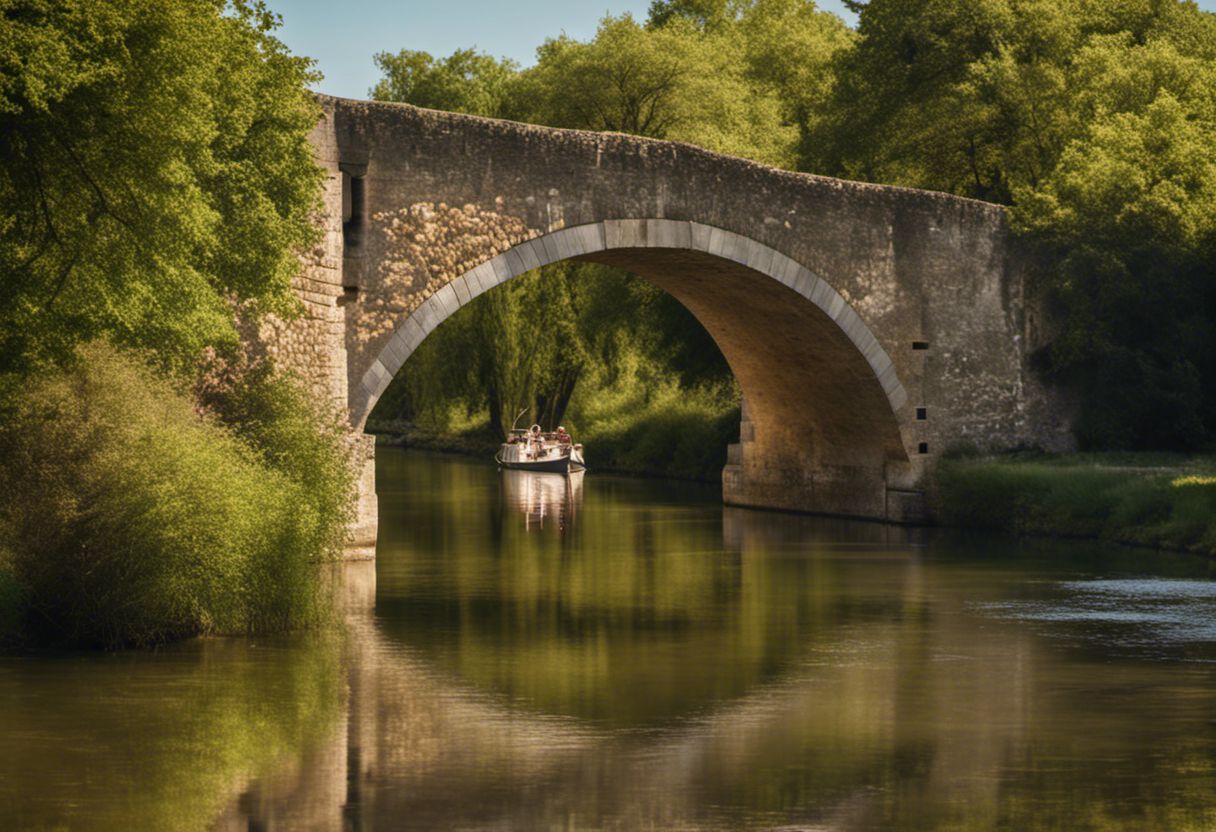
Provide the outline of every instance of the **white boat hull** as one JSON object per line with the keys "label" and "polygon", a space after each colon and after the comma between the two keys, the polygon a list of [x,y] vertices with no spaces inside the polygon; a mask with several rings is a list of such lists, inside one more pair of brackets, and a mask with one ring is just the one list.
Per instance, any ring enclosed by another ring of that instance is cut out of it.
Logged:
{"label": "white boat hull", "polygon": [[581,451],[569,445],[546,445],[539,447],[532,446],[526,443],[503,443],[495,457],[499,465],[506,469],[565,474],[586,469]]}

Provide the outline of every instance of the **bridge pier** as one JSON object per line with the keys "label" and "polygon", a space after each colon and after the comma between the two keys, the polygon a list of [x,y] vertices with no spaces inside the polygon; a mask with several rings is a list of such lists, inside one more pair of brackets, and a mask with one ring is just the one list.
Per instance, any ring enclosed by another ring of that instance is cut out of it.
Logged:
{"label": "bridge pier", "polygon": [[746,398],[742,402],[739,443],[728,445],[727,463],[722,472],[723,503],[732,506],[790,511],[907,524],[921,524],[929,521],[923,487],[913,475],[911,465],[883,461],[867,449],[857,449],[850,464],[839,464],[842,456],[837,449],[837,464],[830,465],[810,459],[806,448],[792,447],[765,448],[758,442]]}
{"label": "bridge pier", "polygon": [[375,435],[362,433],[352,435],[352,452],[356,478],[356,492],[355,505],[346,552],[346,560],[374,559],[378,533],[378,496],[376,490]]}
{"label": "bridge pier", "polygon": [[729,446],[727,463],[722,472],[723,503],[730,506],[787,511],[887,522],[904,525],[918,525],[930,522],[924,490],[918,488],[891,487],[881,477],[881,473],[863,469],[827,470],[807,470],[795,467],[777,468],[761,465],[747,466],[743,460],[746,453],[741,443]]}

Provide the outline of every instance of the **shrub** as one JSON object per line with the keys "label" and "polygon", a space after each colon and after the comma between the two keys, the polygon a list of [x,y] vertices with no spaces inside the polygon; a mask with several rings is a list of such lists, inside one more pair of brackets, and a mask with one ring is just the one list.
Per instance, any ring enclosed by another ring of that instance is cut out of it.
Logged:
{"label": "shrub", "polygon": [[727,444],[738,441],[740,413],[736,389],[732,385],[685,387],[672,378],[649,385],[635,384],[630,376],[616,385],[600,391],[594,400],[572,408],[570,423],[577,429],[576,437],[587,445],[589,467],[598,470],[612,470],[718,482],[726,460]]}
{"label": "shrub", "polygon": [[941,499],[943,520],[952,525],[1025,533],[1097,538],[1136,544],[1194,550],[1216,555],[1216,477],[1195,475],[1181,476],[1153,465],[1128,466],[1135,459],[1112,455],[1103,466],[1099,454],[1055,459],[1030,459],[942,460],[935,476]]}
{"label": "shrub", "polygon": [[[249,384],[248,398],[262,406],[266,421],[243,436],[197,411],[191,397],[132,357],[95,343],[81,349],[74,367],[31,384],[10,406],[10,417],[0,429],[0,533],[28,605],[28,622],[35,635],[57,642],[95,646],[144,645],[202,633],[238,633],[281,629],[314,623],[324,610],[318,561],[341,541],[348,476],[341,468],[342,453],[322,430],[308,425],[314,417],[284,382],[265,379]],[[306,466],[318,462],[318,480]],[[303,448],[312,456],[295,458]]]}

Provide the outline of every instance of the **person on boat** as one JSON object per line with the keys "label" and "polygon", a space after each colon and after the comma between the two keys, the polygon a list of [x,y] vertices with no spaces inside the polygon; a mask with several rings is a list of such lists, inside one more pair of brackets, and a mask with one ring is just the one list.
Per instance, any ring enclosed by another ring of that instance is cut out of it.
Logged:
{"label": "person on boat", "polygon": [[538,424],[534,424],[530,429],[528,437],[529,457],[535,459],[543,452],[544,439],[541,428]]}
{"label": "person on boat", "polygon": [[557,429],[557,439],[560,444],[567,445],[571,443],[571,438],[564,427],[559,425]]}

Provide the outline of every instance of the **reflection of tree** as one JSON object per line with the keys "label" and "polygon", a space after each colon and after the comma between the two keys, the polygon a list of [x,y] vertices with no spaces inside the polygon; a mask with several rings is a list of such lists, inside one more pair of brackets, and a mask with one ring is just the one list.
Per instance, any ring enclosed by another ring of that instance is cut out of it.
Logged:
{"label": "reflection of tree", "polygon": [[[1069,750],[1096,741],[1098,753],[1115,764],[1144,738],[1104,729],[1120,716],[1091,710],[1090,718],[1070,723],[1085,707],[1058,708],[1043,684],[1091,669],[1054,667],[1022,629],[975,629],[960,597],[945,597],[935,611],[917,610],[922,587],[914,580],[902,585],[906,614],[834,625],[781,677],[717,702],[689,703],[684,717],[641,731],[615,731],[586,720],[545,714],[510,702],[511,691],[483,691],[383,631],[382,619],[362,618],[350,622],[350,731],[326,764],[344,772],[348,787],[343,803],[317,809],[315,828],[335,828],[343,816],[351,828],[562,827],[733,829],[796,825],[835,830],[906,829],[1199,829],[1211,787],[1211,764],[1198,742],[1147,767],[1133,795],[1136,822],[1124,822],[1116,794],[1095,793],[1092,772],[1062,764]],[[1151,691],[1143,707],[1173,713],[1178,692],[1142,684],[1154,671],[1147,667],[1125,679],[1137,691]],[[269,808],[287,799],[263,788]],[[1210,690],[1194,706],[1211,708]],[[836,549],[827,559],[846,559],[849,553]]]}
{"label": "reflection of tree", "polygon": [[[382,582],[380,603],[392,631],[461,676],[490,691],[507,691],[540,710],[629,724],[658,722],[722,698],[739,695],[755,684],[779,675],[833,625],[898,615],[899,601],[841,592],[848,570],[815,561],[779,561],[723,548],[716,507],[671,504],[664,485],[642,486],[649,493],[629,493],[618,482],[588,477],[580,520],[564,541],[550,535],[530,536],[513,511],[494,528],[472,504],[452,518],[436,517],[443,530],[430,532],[424,546],[442,540],[443,551],[421,581],[414,577],[402,585]],[[460,494],[485,493],[485,468],[444,463],[442,477],[456,477]],[[508,503],[521,493],[518,482],[501,481]],[[890,564],[898,580],[904,580],[905,556]],[[425,559],[421,547],[411,560]],[[502,663],[504,652],[516,658]]]}
{"label": "reflection of tree", "polygon": [[[0,825],[6,828],[108,830],[205,830],[244,782],[279,768],[332,734],[340,714],[342,694],[338,643],[333,639],[318,637],[292,640],[200,640],[152,654],[133,654],[114,657],[63,657],[15,663],[0,690],[0,737],[4,737],[0,763]],[[310,791],[324,804],[325,771],[309,769],[304,776]]]}

